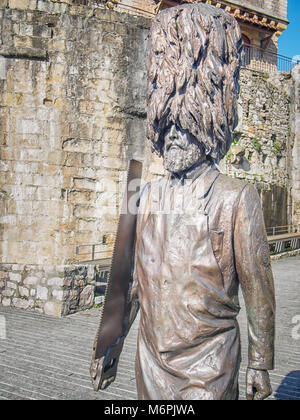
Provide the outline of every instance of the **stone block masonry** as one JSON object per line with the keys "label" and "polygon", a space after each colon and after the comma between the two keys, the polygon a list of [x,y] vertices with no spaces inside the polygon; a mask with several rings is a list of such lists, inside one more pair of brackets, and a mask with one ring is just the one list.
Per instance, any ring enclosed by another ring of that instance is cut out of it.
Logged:
{"label": "stone block masonry", "polygon": [[[91,2],[91,6],[79,5],[72,1],[10,0],[0,9],[1,19],[0,48],[0,134],[1,156],[0,214],[2,227],[0,234],[0,251],[3,263],[38,264],[66,264],[78,261],[75,252],[76,245],[102,243],[103,236],[110,235],[115,229],[120,199],[117,192],[122,191],[129,158],[134,157],[142,160],[144,151],[145,87],[144,53],[149,21],[145,18],[115,12],[101,6],[101,2]],[[103,249],[102,258],[111,256],[111,242]]]}
{"label": "stone block masonry", "polygon": [[289,0],[235,0],[234,3],[246,7],[250,5],[253,9],[253,10],[262,11],[262,10],[266,13],[271,16],[276,16],[282,19],[286,19],[287,17],[287,1]]}
{"label": "stone block masonry", "polygon": [[290,179],[289,164],[291,157],[291,129],[290,125],[292,78],[290,73],[275,73],[271,75],[246,69],[241,69],[240,82],[241,91],[239,105],[240,117],[239,124],[235,132],[234,143],[225,160],[225,170],[229,175],[263,183],[268,187],[272,185],[277,185],[288,189]]}
{"label": "stone block masonry", "polygon": [[11,264],[0,264],[0,304],[6,307],[13,307],[21,309],[33,309],[41,313],[60,317],[66,315],[79,311],[91,308],[94,304],[94,293],[97,277],[101,271],[101,267],[95,264],[79,265],[33,265]]}

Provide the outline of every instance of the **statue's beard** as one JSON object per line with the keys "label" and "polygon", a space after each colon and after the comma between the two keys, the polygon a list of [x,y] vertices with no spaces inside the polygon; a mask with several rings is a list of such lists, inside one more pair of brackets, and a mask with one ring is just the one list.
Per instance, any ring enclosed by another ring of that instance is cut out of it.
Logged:
{"label": "statue's beard", "polygon": [[163,158],[163,164],[165,169],[170,172],[179,173],[187,170],[197,163],[205,160],[205,156],[201,148],[196,143],[192,143],[186,148],[181,148],[177,146],[164,149]]}

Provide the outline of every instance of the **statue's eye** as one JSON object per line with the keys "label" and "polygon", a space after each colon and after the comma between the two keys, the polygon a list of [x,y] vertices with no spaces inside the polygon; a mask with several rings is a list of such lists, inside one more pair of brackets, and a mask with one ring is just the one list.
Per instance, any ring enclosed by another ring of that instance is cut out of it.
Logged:
{"label": "statue's eye", "polygon": [[157,56],[164,53],[164,49],[161,45],[159,49],[157,49],[153,50],[155,55]]}

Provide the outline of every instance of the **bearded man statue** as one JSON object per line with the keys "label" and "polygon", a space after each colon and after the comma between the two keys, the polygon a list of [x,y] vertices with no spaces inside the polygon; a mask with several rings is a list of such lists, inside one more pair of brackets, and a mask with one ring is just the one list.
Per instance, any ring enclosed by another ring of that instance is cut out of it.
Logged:
{"label": "bearded man statue", "polygon": [[239,312],[238,290],[241,285],[247,311],[249,340],[247,380],[247,399],[263,399],[270,395],[271,389],[268,371],[273,368],[275,302],[272,271],[260,200],[255,187],[245,182],[221,174],[215,165],[224,157],[232,143],[233,131],[237,124],[237,99],[239,92],[239,74],[242,52],[242,41],[239,27],[235,19],[222,10],[206,4],[185,4],[164,10],[154,19],[150,33],[147,59],[148,81],[148,137],[157,153],[162,156],[167,175],[157,181],[146,184],[141,196],[137,220],[133,286],[131,290],[132,300],[138,299],[140,307],[140,324],[136,364],[138,399],[155,400],[229,400],[238,398],[238,378],[240,363],[240,335],[236,318]]}

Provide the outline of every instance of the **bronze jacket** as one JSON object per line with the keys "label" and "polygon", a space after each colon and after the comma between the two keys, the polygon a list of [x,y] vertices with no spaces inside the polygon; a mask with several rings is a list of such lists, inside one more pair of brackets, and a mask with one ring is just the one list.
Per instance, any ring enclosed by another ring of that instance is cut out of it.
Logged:
{"label": "bronze jacket", "polygon": [[[136,244],[133,295],[138,294],[141,311],[141,316],[136,367],[136,373],[139,399],[234,399],[237,395],[237,382],[240,359],[239,333],[236,318],[239,312],[238,287],[242,288],[247,311],[249,339],[249,367],[256,369],[273,369],[274,329],[275,305],[273,278],[270,264],[269,251],[259,197],[254,187],[240,180],[233,179],[220,173],[215,166],[209,166],[202,174],[199,169],[191,172],[188,176],[190,183],[187,189],[182,188],[183,181],[169,175],[157,182],[147,185],[142,195],[137,222],[137,237]],[[166,204],[177,202],[179,196],[185,201],[184,211],[166,211]]]}

